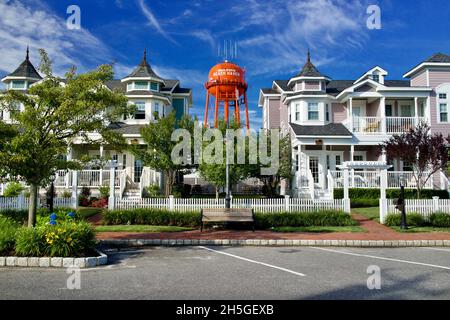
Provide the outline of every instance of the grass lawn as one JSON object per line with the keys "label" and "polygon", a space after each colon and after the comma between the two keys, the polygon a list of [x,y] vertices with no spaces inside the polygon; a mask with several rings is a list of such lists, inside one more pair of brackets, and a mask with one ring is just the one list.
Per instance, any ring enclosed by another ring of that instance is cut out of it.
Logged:
{"label": "grass lawn", "polygon": [[104,209],[99,208],[83,207],[79,207],[77,210],[78,214],[84,219],[87,219],[101,212]]}
{"label": "grass lawn", "polygon": [[379,222],[379,207],[369,207],[365,208],[352,208],[351,211],[354,214],[358,214],[366,217],[371,220],[374,220]]}
{"label": "grass lawn", "polygon": [[399,226],[390,227],[397,232],[408,233],[412,233],[431,232],[441,232],[450,233],[450,228],[430,227],[408,227],[408,229],[406,230],[402,230]]}
{"label": "grass lawn", "polygon": [[276,227],[272,229],[271,230],[271,231],[278,232],[290,233],[299,232],[322,233],[341,232],[366,232],[366,230],[358,226],[342,226],[338,227],[332,226],[322,226],[300,227],[292,227],[286,226],[288,227]]}
{"label": "grass lawn", "polygon": [[194,229],[192,228],[181,227],[173,226],[163,226],[141,225],[109,225],[107,226],[97,226],[96,229],[97,232],[130,232],[149,233],[172,232],[176,232],[189,231]]}

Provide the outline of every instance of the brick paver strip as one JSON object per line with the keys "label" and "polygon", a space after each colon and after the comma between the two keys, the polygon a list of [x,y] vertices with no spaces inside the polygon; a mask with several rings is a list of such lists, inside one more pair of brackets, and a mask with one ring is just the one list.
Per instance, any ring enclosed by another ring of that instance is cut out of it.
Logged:
{"label": "brick paver strip", "polygon": [[381,240],[387,241],[394,240],[450,240],[450,233],[441,232],[431,233],[400,233],[365,217],[360,215],[353,215],[353,218],[359,222],[361,227],[368,232],[362,233],[346,233],[342,232],[336,233],[282,233],[267,231],[257,231],[255,232],[243,230],[205,230],[203,233],[198,230],[170,233],[138,233],[116,232],[102,232],[97,234],[97,239],[102,240],[148,239],[175,240],[251,240],[348,240],[370,240],[374,241]]}

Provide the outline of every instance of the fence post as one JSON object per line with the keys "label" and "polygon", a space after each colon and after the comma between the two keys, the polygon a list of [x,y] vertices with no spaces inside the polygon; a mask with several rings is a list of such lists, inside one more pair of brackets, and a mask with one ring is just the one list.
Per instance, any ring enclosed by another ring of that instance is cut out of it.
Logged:
{"label": "fence post", "polygon": [[77,209],[78,205],[78,171],[74,170],[72,172],[72,203],[73,201],[72,206],[75,209]]}
{"label": "fence post", "polygon": [[115,206],[115,170],[114,166],[111,166],[110,171],[110,189],[108,203],[108,210],[114,210]]}
{"label": "fence post", "polygon": [[289,195],[285,195],[285,208],[286,212],[290,212],[290,197]]}
{"label": "fence post", "polygon": [[379,201],[380,219],[380,223],[383,224],[385,223],[387,214],[388,214],[388,210],[387,199],[381,199],[380,197]]}
{"label": "fence post", "polygon": [[439,212],[439,198],[440,197],[436,196],[432,198],[433,200],[432,199],[433,203],[433,213]]}
{"label": "fence post", "polygon": [[349,194],[349,169],[346,167],[345,166],[343,175],[344,179],[344,200],[343,198],[344,206],[344,211],[348,213],[352,212],[351,211],[351,208]]}
{"label": "fence post", "polygon": [[233,208],[234,207],[233,202],[233,197],[234,196],[230,195],[230,208]]}
{"label": "fence post", "polygon": [[174,206],[175,208],[174,201],[175,203],[174,199],[175,200],[173,195],[169,195],[169,209],[170,211],[174,211]]}

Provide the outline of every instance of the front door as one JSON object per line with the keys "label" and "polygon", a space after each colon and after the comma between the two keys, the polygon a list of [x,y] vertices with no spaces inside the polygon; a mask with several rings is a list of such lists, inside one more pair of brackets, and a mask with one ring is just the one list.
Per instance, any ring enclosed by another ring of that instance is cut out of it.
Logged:
{"label": "front door", "polygon": [[320,174],[319,165],[320,165],[318,156],[310,156],[309,163],[309,167],[313,177],[315,186],[318,187],[320,182]]}
{"label": "front door", "polygon": [[143,169],[143,164],[141,160],[135,159],[134,164],[134,180],[132,180],[136,183],[140,183],[142,173]]}

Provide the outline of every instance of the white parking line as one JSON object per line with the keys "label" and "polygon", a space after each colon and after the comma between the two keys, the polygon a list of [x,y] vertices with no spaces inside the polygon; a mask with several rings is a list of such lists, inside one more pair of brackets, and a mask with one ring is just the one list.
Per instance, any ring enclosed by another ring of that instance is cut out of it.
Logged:
{"label": "white parking line", "polygon": [[307,275],[297,272],[284,268],[269,264],[262,262],[249,259],[235,255],[228,253],[223,252],[214,250],[203,246],[198,247],[215,253],[216,253],[228,256],[245,261],[252,263],[261,265],[279,270],[293,274],[299,276],[305,277]]}
{"label": "white parking line", "polygon": [[377,256],[347,252],[337,250],[321,248],[319,247],[311,247],[311,248],[319,250],[337,253],[355,256],[370,258],[375,259],[391,261],[410,264],[425,266],[436,268],[444,269],[446,270],[450,270],[450,267],[417,262],[413,261],[396,259]]}
{"label": "white parking line", "polygon": [[420,247],[423,249],[430,250],[441,251],[450,252],[450,249],[432,248],[434,247]]}

